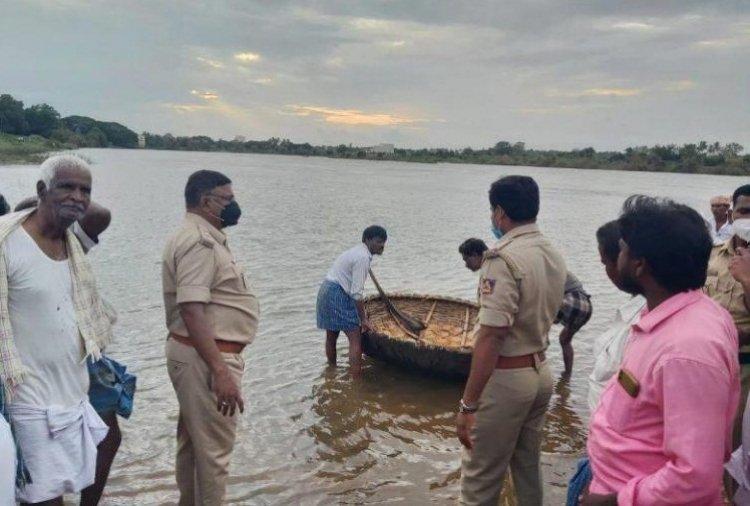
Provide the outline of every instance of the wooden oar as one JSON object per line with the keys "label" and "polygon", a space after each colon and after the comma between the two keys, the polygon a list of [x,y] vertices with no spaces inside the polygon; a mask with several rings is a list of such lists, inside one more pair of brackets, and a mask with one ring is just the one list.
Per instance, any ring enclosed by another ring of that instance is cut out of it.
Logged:
{"label": "wooden oar", "polygon": [[369,274],[387,308],[393,317],[409,330],[417,335],[426,328],[425,324],[419,320],[411,316],[405,314],[395,307],[381,287],[371,270],[369,270]]}

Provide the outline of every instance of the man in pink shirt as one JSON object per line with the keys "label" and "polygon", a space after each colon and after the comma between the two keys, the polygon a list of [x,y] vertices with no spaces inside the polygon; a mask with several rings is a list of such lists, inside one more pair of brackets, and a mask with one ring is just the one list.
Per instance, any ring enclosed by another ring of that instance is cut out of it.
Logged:
{"label": "man in pink shirt", "polygon": [[591,421],[588,450],[594,477],[583,505],[669,505],[718,506],[723,504],[721,493],[723,466],[731,450],[731,429],[739,398],[738,336],[730,314],[702,292],[712,241],[699,214],[687,206],[643,196],[634,196],[627,200],[620,218],[621,248],[618,265],[623,290],[646,297],[647,305],[638,323],[633,326],[620,371],[607,385]]}

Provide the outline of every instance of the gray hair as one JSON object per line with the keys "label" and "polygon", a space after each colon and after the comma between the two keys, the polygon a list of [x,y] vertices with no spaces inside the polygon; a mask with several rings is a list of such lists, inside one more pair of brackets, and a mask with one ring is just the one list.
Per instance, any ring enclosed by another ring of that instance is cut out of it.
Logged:
{"label": "gray hair", "polygon": [[75,168],[85,171],[90,174],[91,172],[89,164],[81,157],[75,154],[65,154],[52,156],[46,159],[40,166],[40,180],[44,183],[46,188],[49,189],[59,170],[63,168]]}

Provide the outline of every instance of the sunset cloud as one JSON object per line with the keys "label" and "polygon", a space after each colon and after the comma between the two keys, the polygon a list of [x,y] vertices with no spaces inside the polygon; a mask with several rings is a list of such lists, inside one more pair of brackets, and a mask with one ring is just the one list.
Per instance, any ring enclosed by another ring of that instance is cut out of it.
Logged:
{"label": "sunset cloud", "polygon": [[213,68],[220,69],[224,67],[223,63],[219,61],[206,58],[202,57],[198,56],[200,57],[196,57],[196,60],[209,66]]}
{"label": "sunset cloud", "polygon": [[191,95],[196,96],[197,96],[206,100],[215,100],[219,99],[219,95],[214,92],[210,91],[192,90],[191,91]]}
{"label": "sunset cloud", "polygon": [[660,28],[658,26],[653,24],[641,22],[629,21],[625,21],[621,22],[617,22],[610,25],[607,28],[611,30],[627,31],[632,32],[652,32],[657,30]]}
{"label": "sunset cloud", "polygon": [[590,88],[580,93],[579,96],[602,97],[628,97],[637,96],[642,94],[642,90],[631,88]]}
{"label": "sunset cloud", "polygon": [[246,63],[258,62],[261,58],[260,54],[249,52],[234,53],[234,58],[239,61]]}
{"label": "sunset cloud", "polygon": [[330,123],[357,126],[392,126],[405,125],[425,122],[428,120],[414,118],[410,118],[381,113],[367,113],[357,110],[341,109],[313,106],[292,105],[288,107],[294,115],[303,117],[312,116],[321,118],[326,122]]}
{"label": "sunset cloud", "polygon": [[689,80],[682,80],[666,83],[663,87],[664,91],[676,92],[680,92],[693,90],[697,88],[697,84],[693,81]]}
{"label": "sunset cloud", "polygon": [[593,87],[578,91],[563,91],[554,88],[546,90],[544,94],[548,97],[559,98],[601,97],[631,97],[641,95],[644,90],[636,88],[608,87]]}
{"label": "sunset cloud", "polygon": [[168,103],[163,105],[165,107],[179,113],[184,113],[188,114],[205,111],[210,109],[211,107],[206,105],[184,104],[176,104]]}

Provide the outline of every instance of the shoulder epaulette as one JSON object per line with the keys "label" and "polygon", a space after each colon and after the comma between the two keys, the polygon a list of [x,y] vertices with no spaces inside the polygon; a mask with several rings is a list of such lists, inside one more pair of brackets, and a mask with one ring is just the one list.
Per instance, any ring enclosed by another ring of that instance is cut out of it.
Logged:
{"label": "shoulder epaulette", "polygon": [[215,242],[208,231],[200,230],[200,235],[199,244],[200,244],[209,248],[213,248],[215,244]]}
{"label": "shoulder epaulette", "polygon": [[514,258],[509,254],[501,248],[494,248],[488,250],[484,252],[483,258],[487,260],[491,259],[498,258],[502,259],[507,265],[513,276],[517,279],[521,278],[521,270]]}

